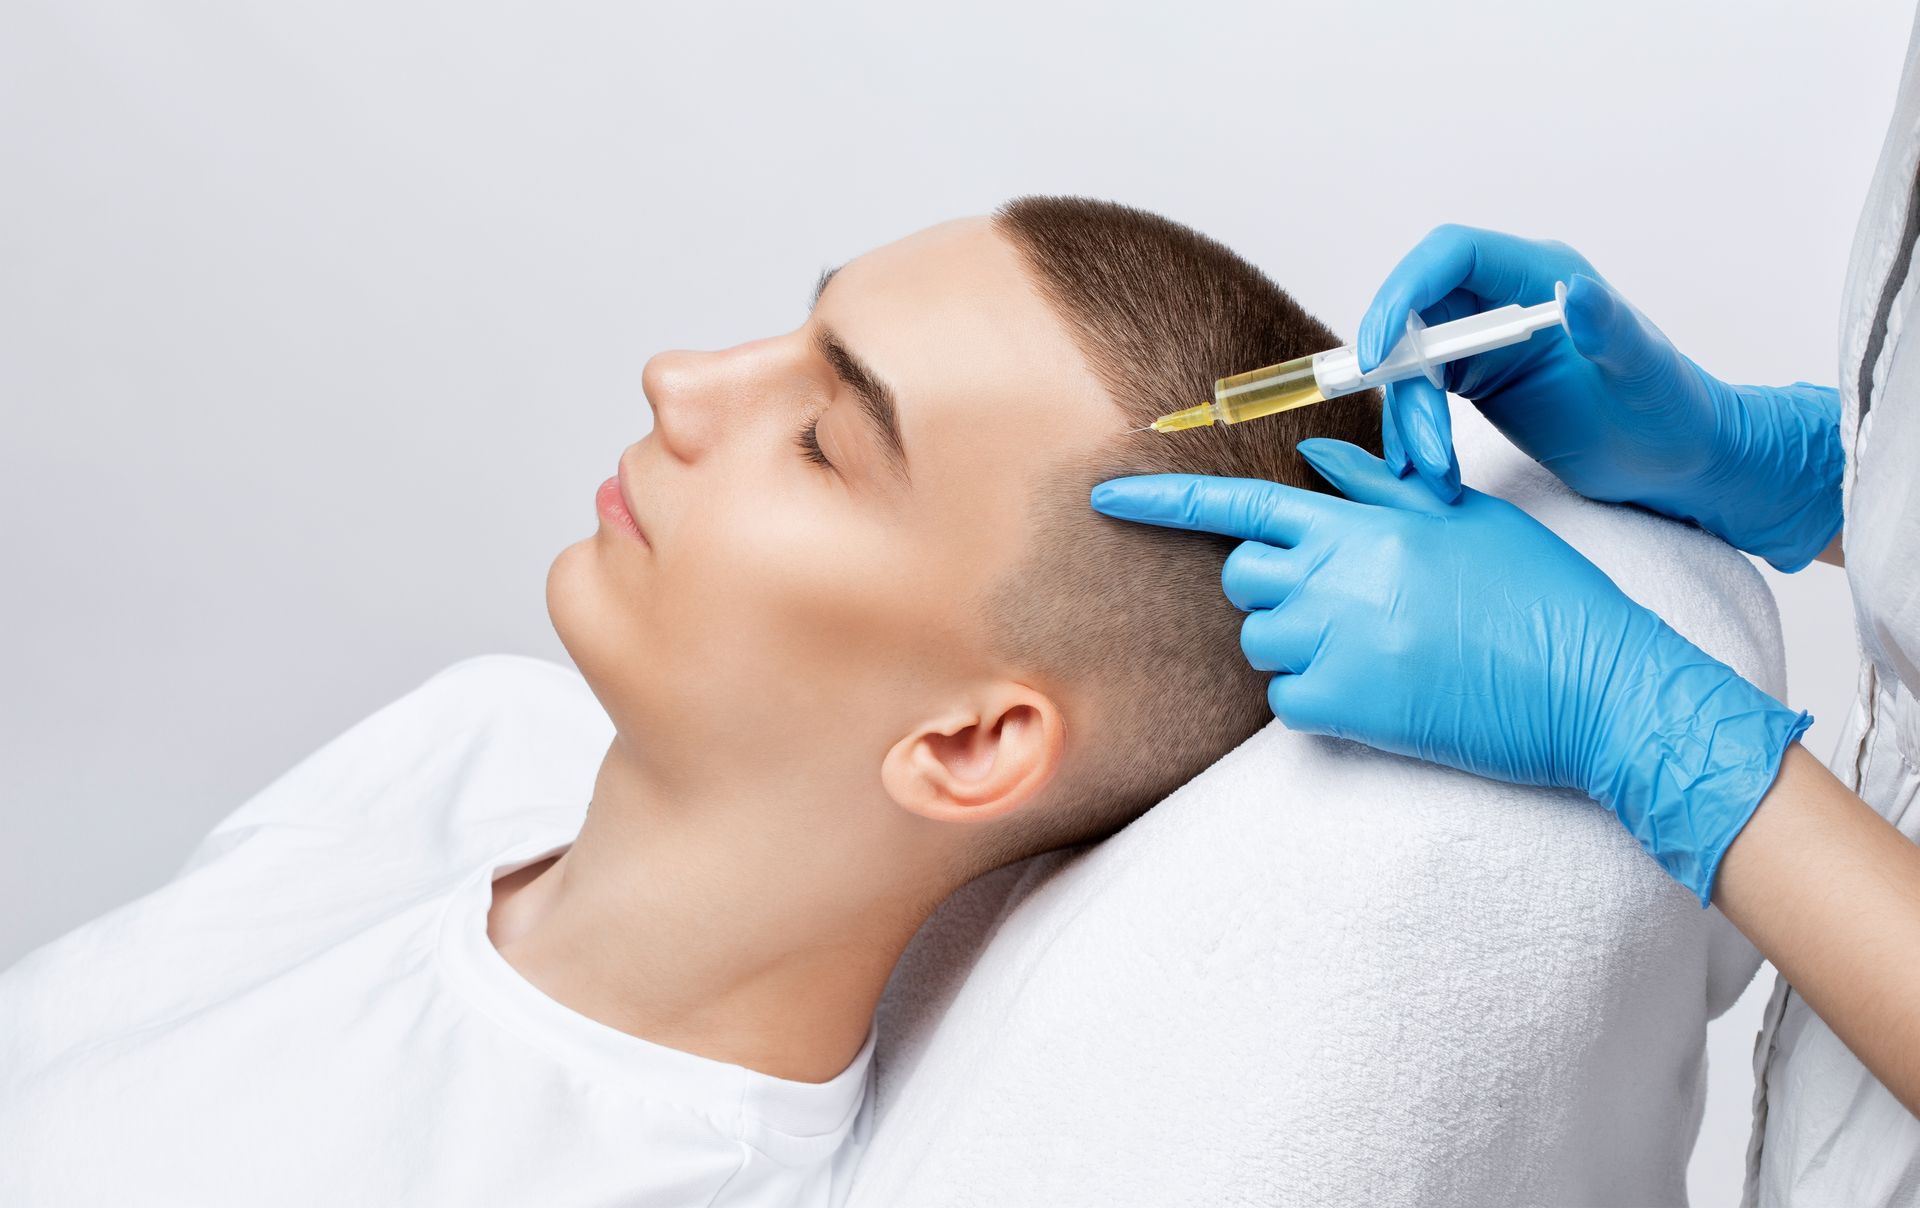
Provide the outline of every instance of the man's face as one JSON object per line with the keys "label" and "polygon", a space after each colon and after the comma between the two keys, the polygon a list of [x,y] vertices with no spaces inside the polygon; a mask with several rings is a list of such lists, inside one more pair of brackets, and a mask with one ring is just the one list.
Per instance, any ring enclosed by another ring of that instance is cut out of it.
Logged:
{"label": "man's face", "polygon": [[1026,549],[1034,487],[1049,469],[1118,432],[1123,422],[1062,325],[1030,283],[1016,252],[983,217],[940,224],[856,258],[835,272],[806,321],[793,331],[714,352],[664,352],[649,360],[641,380],[655,428],[618,459],[625,493],[644,540],[602,514],[598,532],[560,553],[548,576],[548,606],[558,633],[626,744],[669,789],[677,779],[704,792],[753,789],[779,779],[798,797],[826,793],[874,801],[882,758],[893,744],[969,686],[1009,672],[995,661],[976,605],[982,591],[1014,569]]}

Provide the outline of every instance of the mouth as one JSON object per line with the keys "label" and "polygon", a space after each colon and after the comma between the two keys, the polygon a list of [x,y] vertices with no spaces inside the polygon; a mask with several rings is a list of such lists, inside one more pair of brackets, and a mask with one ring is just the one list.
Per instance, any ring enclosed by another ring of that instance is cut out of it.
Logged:
{"label": "mouth", "polygon": [[596,496],[597,510],[610,526],[642,544],[651,545],[634,515],[626,482],[626,470],[624,459],[618,464],[616,474],[601,483]]}

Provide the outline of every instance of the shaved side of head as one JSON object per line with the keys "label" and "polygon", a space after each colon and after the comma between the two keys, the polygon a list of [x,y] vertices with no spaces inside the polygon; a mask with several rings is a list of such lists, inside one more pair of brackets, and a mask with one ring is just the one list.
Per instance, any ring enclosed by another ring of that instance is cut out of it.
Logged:
{"label": "shaved side of head", "polygon": [[[1022,810],[979,836],[957,873],[966,878],[1044,851],[1101,839],[1117,831],[1268,722],[1265,673],[1250,668],[1238,644],[1242,615],[1221,593],[1220,570],[1235,540],[1119,522],[1090,509],[1089,490],[1105,478],[1134,474],[1185,473],[1257,478],[1326,490],[1294,446],[1309,436],[1335,437],[1379,453],[1380,400],[1370,391],[1247,423],[1117,437],[1095,450],[1063,461],[1035,492],[1032,546],[1015,572],[990,588],[982,605],[1001,655],[1077,695],[1086,727],[1070,730],[1068,760],[1036,809]],[[1148,211],[1088,198],[1029,196],[1009,201],[994,214],[995,230],[1017,248],[1035,285],[1067,326],[1129,428],[1210,398],[1215,379],[1334,347],[1342,341],[1253,265],[1206,235]]]}

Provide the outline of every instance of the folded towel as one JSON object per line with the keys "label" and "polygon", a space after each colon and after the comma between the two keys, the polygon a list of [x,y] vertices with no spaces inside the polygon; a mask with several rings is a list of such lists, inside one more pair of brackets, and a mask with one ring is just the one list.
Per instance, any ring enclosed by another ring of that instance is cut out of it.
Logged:
{"label": "folded towel", "polygon": [[[1642,852],[1610,814],[1576,793],[1509,786],[1345,742],[1290,732],[1275,722],[1104,843],[1040,856],[975,880],[944,903],[910,944],[881,1001],[874,1101],[848,1208],[952,1205],[1299,1204],[1303,1205],[1680,1204],[1705,1093],[1705,1025],[1738,997],[1760,957],[1716,911],[1704,911]],[[1785,692],[1778,615],[1764,582],[1745,558],[1690,526],[1578,498],[1511,446],[1469,407],[1455,406],[1454,421],[1465,480],[1515,503],[1549,525],[1688,637],[1777,696]]]}

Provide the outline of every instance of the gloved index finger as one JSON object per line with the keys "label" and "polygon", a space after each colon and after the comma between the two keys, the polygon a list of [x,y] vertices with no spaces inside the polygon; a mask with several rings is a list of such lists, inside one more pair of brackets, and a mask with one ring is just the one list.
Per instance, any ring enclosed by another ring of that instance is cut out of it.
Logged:
{"label": "gloved index finger", "polygon": [[1538,244],[1500,232],[1450,224],[1438,227],[1421,240],[1394,268],[1381,285],[1360,324],[1355,347],[1363,373],[1377,367],[1404,334],[1408,313],[1427,310],[1456,289],[1463,289],[1493,306],[1518,301],[1532,279],[1526,264],[1540,255]]}
{"label": "gloved index finger", "polygon": [[1296,546],[1317,521],[1339,509],[1360,506],[1329,495],[1263,480],[1186,474],[1123,476],[1095,485],[1089,501],[1095,510],[1114,518],[1173,528],[1207,532],[1284,547]]}

